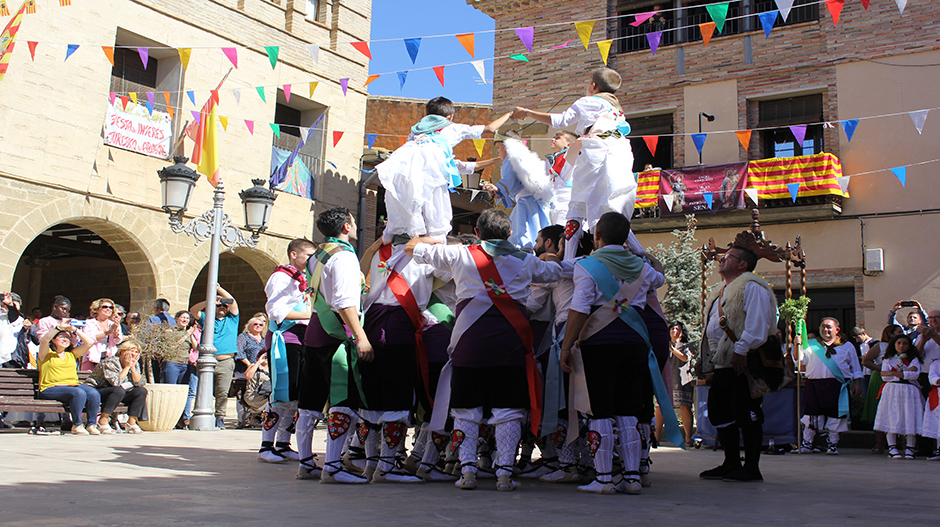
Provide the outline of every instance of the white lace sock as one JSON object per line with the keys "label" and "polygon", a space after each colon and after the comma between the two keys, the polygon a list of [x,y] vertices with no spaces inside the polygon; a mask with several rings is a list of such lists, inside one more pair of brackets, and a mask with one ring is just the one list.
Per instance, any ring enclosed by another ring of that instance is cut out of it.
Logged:
{"label": "white lace sock", "polygon": [[650,454],[652,431],[652,426],[648,423],[643,423],[638,425],[638,431],[640,435],[640,460],[639,469],[640,473],[645,474],[649,473],[650,461]]}
{"label": "white lace sock", "polygon": [[512,475],[513,467],[521,436],[521,420],[512,420],[497,423],[494,430],[497,448],[497,454],[495,458],[496,472],[497,476],[506,475]]}
{"label": "white lace sock", "polygon": [[479,435],[479,425],[475,422],[458,418],[454,418],[454,423],[453,442],[457,447],[458,458],[461,466],[461,472],[477,473],[477,446]]}
{"label": "white lace sock", "polygon": [[624,416],[616,416],[619,442],[618,449],[624,468],[624,477],[629,480],[639,478],[640,470],[641,446],[641,435],[638,429],[638,420],[636,417]]}
{"label": "white lace sock", "polygon": [[381,448],[382,435],[380,426],[372,423],[364,422],[367,429],[365,439],[363,442],[366,456],[366,466],[377,467]]}
{"label": "white lace sock", "polygon": [[592,419],[590,422],[590,430],[588,434],[588,441],[594,462],[594,466],[596,473],[596,479],[603,483],[607,483],[612,482],[612,471],[614,440],[613,428],[614,420],[609,418],[604,419]]}
{"label": "white lace sock", "polygon": [[[381,441],[381,452],[378,464],[378,470],[381,472],[389,472],[396,468],[396,461],[399,451],[399,446],[404,440],[407,430],[407,425],[403,422],[387,422],[382,424]],[[379,435],[373,430],[370,435]]]}
{"label": "white lace sock", "polygon": [[[290,402],[281,402],[277,404],[279,418],[276,433],[276,442],[290,443],[291,434],[289,431],[291,424],[294,424],[295,417],[297,416],[297,401]],[[322,418],[321,412],[315,412],[316,418]]]}
{"label": "white lace sock", "polygon": [[262,436],[261,434],[262,443],[269,443],[273,445],[277,430],[277,425],[280,419],[279,410],[277,406],[273,406],[269,403],[266,409],[262,422]]}
{"label": "white lace sock", "polygon": [[436,465],[442,452],[448,443],[448,439],[447,435],[429,431],[427,437],[423,455],[421,459],[421,464],[424,466],[431,466]]}
{"label": "white lace sock", "polygon": [[314,428],[314,424],[317,418],[314,411],[301,409],[297,420],[296,431],[298,454],[301,459],[306,459],[313,456],[312,447]]}

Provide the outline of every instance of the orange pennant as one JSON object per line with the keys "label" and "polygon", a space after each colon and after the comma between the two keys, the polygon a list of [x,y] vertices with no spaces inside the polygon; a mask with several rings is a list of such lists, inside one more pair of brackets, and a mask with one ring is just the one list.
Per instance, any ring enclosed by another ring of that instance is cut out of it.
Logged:
{"label": "orange pennant", "polygon": [[164,91],[163,94],[166,104],[168,108],[171,106],[170,96],[170,92],[168,91]]}
{"label": "orange pennant", "polygon": [[102,46],[102,49],[104,53],[113,67],[115,63],[114,60],[114,48],[111,46]]}
{"label": "orange pennant", "polygon": [[651,154],[655,156],[658,144],[658,136],[642,136]]}
{"label": "orange pennant", "polygon": [[707,47],[711,39],[716,28],[716,24],[713,22],[707,22],[699,24],[700,31],[702,35],[704,45]]}
{"label": "orange pennant", "polygon": [[336,146],[340,140],[344,133],[343,131],[334,131],[333,134],[333,146],[336,147]]}
{"label": "orange pennant", "polygon": [[833,18],[834,27],[838,25],[842,9],[844,5],[844,0],[828,0],[825,2],[830,13]]}
{"label": "orange pennant", "polygon": [[445,83],[444,78],[444,66],[437,66],[433,68],[433,69],[438,79],[442,86],[443,87]]}
{"label": "orange pennant", "polygon": [[475,37],[473,33],[467,33],[465,34],[460,34],[456,35],[456,37],[470,55],[474,58],[475,42]]}
{"label": "orange pennant", "polygon": [[173,107],[168,105],[167,108],[169,114],[171,118],[171,120],[174,119],[174,109]]}
{"label": "orange pennant", "polygon": [[403,146],[406,142],[407,140],[407,136],[398,136],[399,142],[399,146]]}
{"label": "orange pennant", "polygon": [[749,145],[752,132],[751,130],[746,130],[742,131],[737,131],[735,132],[740,142],[743,146],[746,151],[749,149]]}
{"label": "orange pennant", "polygon": [[219,91],[218,89],[214,90],[210,90],[212,100],[213,100],[216,105],[220,104]]}
{"label": "orange pennant", "polygon": [[351,42],[351,45],[371,60],[372,56],[367,42]]}
{"label": "orange pennant", "polygon": [[373,75],[369,75],[363,87],[367,87],[370,83],[379,78],[380,76],[379,74],[375,74]]}

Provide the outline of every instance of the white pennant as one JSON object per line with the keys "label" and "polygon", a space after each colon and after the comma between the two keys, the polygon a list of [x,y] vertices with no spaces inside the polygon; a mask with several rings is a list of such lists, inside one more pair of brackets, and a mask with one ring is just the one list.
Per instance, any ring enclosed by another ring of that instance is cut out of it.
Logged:
{"label": "white pennant", "polygon": [[675,196],[671,193],[670,194],[666,194],[662,195],[662,197],[666,206],[666,210],[671,211]]}
{"label": "white pennant", "polygon": [[929,110],[920,110],[918,111],[908,112],[919,134],[921,134],[928,114]]}
{"label": "white pennant", "polygon": [[901,14],[903,14],[905,8],[907,3],[907,0],[896,0],[896,3],[899,9]]}
{"label": "white pennant", "polygon": [[485,76],[484,63],[481,59],[476,61],[471,61],[471,63],[481,78],[484,84],[488,83]]}
{"label": "white pennant", "polygon": [[308,136],[311,129],[310,127],[299,127],[301,140],[301,143],[304,143],[307,139]]}
{"label": "white pennant", "polygon": [[850,176],[842,176],[837,178],[838,183],[843,194],[847,194],[850,180]]}
{"label": "white pennant", "polygon": [[780,13],[782,20],[786,21],[795,0],[776,0],[776,4]]}
{"label": "white pennant", "polygon": [[744,191],[747,197],[751,199],[751,200],[756,206],[758,203],[758,192],[756,188],[745,188]]}
{"label": "white pennant", "polygon": [[476,190],[471,190],[471,197],[470,202],[473,202],[479,194],[482,191]]}
{"label": "white pennant", "polygon": [[236,104],[240,104],[240,89],[236,89],[233,89],[233,95],[236,101]]}
{"label": "white pennant", "polygon": [[318,64],[319,60],[319,46],[315,44],[309,44],[305,46],[312,59],[314,64]]}

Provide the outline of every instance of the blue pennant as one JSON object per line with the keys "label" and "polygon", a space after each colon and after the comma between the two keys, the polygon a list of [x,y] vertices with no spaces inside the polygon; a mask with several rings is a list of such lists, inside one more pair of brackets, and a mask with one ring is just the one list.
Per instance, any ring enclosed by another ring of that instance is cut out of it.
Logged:
{"label": "blue pennant", "polygon": [[906,186],[906,167],[898,167],[896,168],[892,168],[891,170],[901,182],[902,186]]}
{"label": "blue pennant", "polygon": [[778,15],[778,11],[776,10],[760,13],[758,15],[762,25],[766,37],[769,38],[773,27],[774,27],[775,22]]}
{"label": "blue pennant", "polygon": [[402,89],[405,83],[408,71],[402,71],[397,73],[400,83],[400,89]]}
{"label": "blue pennant", "polygon": [[859,121],[858,119],[847,120],[841,121],[842,126],[847,138],[850,143],[852,139]]}
{"label": "blue pennant", "polygon": [[798,197],[800,184],[798,183],[788,183],[787,186],[794,204]]}
{"label": "blue pennant", "polygon": [[692,133],[691,137],[694,143],[699,154],[702,154],[703,147],[706,139],[707,135],[706,133]]}
{"label": "blue pennant", "polygon": [[377,134],[371,133],[367,133],[366,136],[369,151],[371,151],[373,147],[375,141],[377,137]]}
{"label": "blue pennant", "polygon": [[190,90],[186,92],[191,101],[194,107],[196,105],[195,100],[194,91]]}
{"label": "blue pennant", "polygon": [[706,192],[702,194],[702,195],[709,209],[712,209],[713,203],[713,193],[711,192]]}
{"label": "blue pennant", "polygon": [[418,53],[421,41],[421,38],[413,38],[411,39],[405,39],[404,42],[408,53],[414,65]]}

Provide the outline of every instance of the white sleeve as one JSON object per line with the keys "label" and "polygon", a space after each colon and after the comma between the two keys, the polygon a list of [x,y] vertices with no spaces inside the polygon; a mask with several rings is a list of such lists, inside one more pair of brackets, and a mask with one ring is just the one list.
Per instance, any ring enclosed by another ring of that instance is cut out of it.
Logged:
{"label": "white sleeve", "polygon": [[420,243],[415,246],[413,257],[414,261],[421,264],[427,264],[439,269],[452,270],[454,265],[459,259],[461,250],[465,250],[463,246],[436,244],[426,244]]}
{"label": "white sleeve", "polygon": [[[583,104],[582,105],[583,98],[579,99],[570,107],[564,112],[560,114],[550,114],[551,122],[551,126],[554,128],[566,128],[579,120]],[[578,133],[584,132],[583,130],[579,130]]]}
{"label": "white sleeve", "polygon": [[588,272],[582,266],[575,266],[573,275],[574,289],[571,302],[570,309],[579,313],[586,314],[590,313],[593,302],[597,295],[595,283]]}
{"label": "white sleeve", "polygon": [[333,300],[331,308],[336,311],[352,307],[359,309],[361,290],[361,272],[358,259],[352,251],[338,251],[326,264],[332,264],[331,272],[333,279]]}
{"label": "white sleeve", "polygon": [[267,299],[265,305],[265,309],[269,318],[278,324],[282,323],[293,307],[288,305],[288,299],[290,296],[289,286],[294,282],[286,273],[280,272],[275,272],[268,280],[264,289]]}
{"label": "white sleeve", "polygon": [[485,129],[485,125],[469,125],[458,123],[454,123],[444,128],[441,132],[447,139],[453,147],[466,139],[480,139]]}
{"label": "white sleeve", "polygon": [[754,282],[749,282],[744,288],[744,309],[746,314],[744,331],[734,346],[734,353],[746,356],[749,350],[757,348],[766,341],[770,327],[775,324],[775,316],[774,303],[769,292],[760,285]]}
{"label": "white sleeve", "polygon": [[526,301],[526,307],[532,314],[538,311],[544,306],[547,301],[551,301],[552,288],[547,286],[532,286],[530,289],[530,293]]}
{"label": "white sleeve", "polygon": [[850,343],[846,343],[850,373],[852,379],[862,379],[864,376],[860,363],[858,355],[855,351],[854,346]]}
{"label": "white sleeve", "polygon": [[476,164],[476,162],[468,161],[463,161],[455,158],[455,163],[457,167],[458,173],[462,175],[468,175],[474,173]]}
{"label": "white sleeve", "polygon": [[931,385],[935,386],[940,385],[940,362],[935,362],[931,364],[928,375],[928,380]]}

